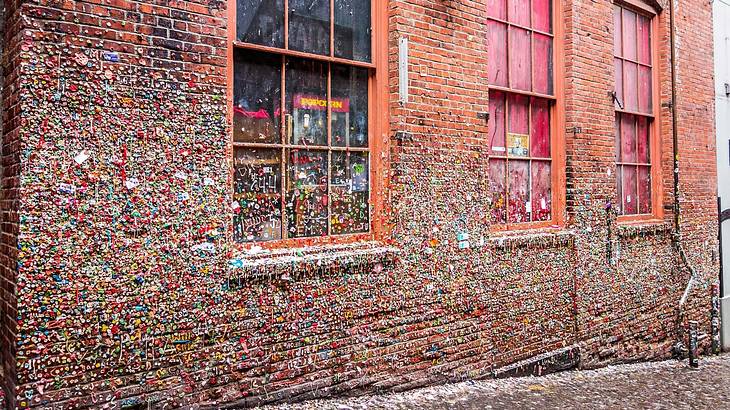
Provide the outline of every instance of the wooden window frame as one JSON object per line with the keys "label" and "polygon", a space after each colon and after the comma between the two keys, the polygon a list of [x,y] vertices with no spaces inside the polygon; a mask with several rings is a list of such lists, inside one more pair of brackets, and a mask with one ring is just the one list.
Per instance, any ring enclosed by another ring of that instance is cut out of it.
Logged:
{"label": "wooden window frame", "polygon": [[[509,15],[505,20],[487,16],[487,20],[493,20],[507,25],[507,53],[509,53],[509,27],[512,26],[528,30],[539,34],[550,35],[553,40],[553,51],[552,55],[553,63],[553,95],[549,95],[506,87],[488,84],[488,91],[499,91],[507,94],[517,94],[529,97],[537,97],[549,100],[550,130],[551,176],[551,219],[546,221],[540,221],[509,223],[509,216],[506,223],[491,223],[490,232],[501,234],[518,231],[554,229],[562,229],[565,225],[566,196],[565,155],[565,121],[564,58],[564,30],[562,22],[563,10],[561,0],[552,0],[552,34],[509,22]],[[531,36],[531,55],[534,47]],[[490,119],[490,129],[494,123],[494,119]],[[531,73],[534,85],[534,67]],[[531,121],[531,113],[527,117]],[[505,209],[509,215],[509,208]],[[508,127],[505,123],[505,132]],[[490,159],[494,156],[490,154]],[[505,172],[509,172],[508,167]]]}
{"label": "wooden window frame", "polygon": [[[228,20],[227,45],[226,96],[227,108],[226,112],[229,131],[226,151],[228,162],[228,188],[231,199],[234,194],[234,171],[233,160],[235,147],[260,148],[303,148],[289,144],[263,144],[234,142],[233,132],[234,72],[235,67],[234,50],[246,50],[262,52],[282,56],[300,58],[328,63],[330,67],[334,64],[364,68],[368,69],[370,73],[368,83],[368,146],[360,149],[347,148],[351,151],[369,151],[369,231],[363,233],[341,234],[311,237],[289,238],[266,241],[238,242],[233,238],[233,222],[228,231],[228,242],[238,249],[250,249],[254,247],[266,249],[297,248],[333,244],[343,244],[381,239],[386,236],[388,227],[384,222],[384,213],[386,185],[387,164],[382,154],[388,151],[389,119],[388,115],[387,16],[387,0],[371,0],[371,57],[369,62],[339,58],[334,56],[334,0],[330,0],[330,52],[327,56],[288,49],[288,0],[284,1],[284,18],[283,23],[284,47],[279,48],[237,41],[237,0],[227,0],[227,16]],[[331,87],[331,69],[328,69],[328,91]],[[285,167],[281,171],[284,175],[289,170]],[[329,144],[328,149],[339,149]],[[283,191],[282,202],[287,192]],[[282,225],[282,230],[286,230],[286,225]],[[332,126],[328,121],[328,129]],[[328,161],[328,169],[332,165]],[[235,216],[231,215],[231,223]]]}
{"label": "wooden window frame", "polygon": [[[663,222],[664,210],[662,205],[663,191],[663,180],[661,160],[661,102],[660,49],[659,33],[660,21],[660,10],[642,0],[614,0],[613,4],[634,12],[649,19],[650,35],[649,45],[651,54],[651,85],[652,109],[650,114],[622,109],[614,107],[615,113],[625,114],[649,118],[649,139],[651,206],[651,212],[646,214],[617,215],[617,223],[625,225],[655,223]],[[638,58],[638,35],[637,37],[637,62]],[[613,55],[613,58],[624,58]]]}

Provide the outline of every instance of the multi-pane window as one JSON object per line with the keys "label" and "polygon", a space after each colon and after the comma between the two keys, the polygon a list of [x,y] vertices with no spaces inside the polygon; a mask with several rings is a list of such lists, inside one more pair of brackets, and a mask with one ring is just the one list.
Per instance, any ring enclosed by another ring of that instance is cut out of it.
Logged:
{"label": "multi-pane window", "polygon": [[236,4],[236,40],[233,45],[234,73],[233,105],[234,185],[234,239],[240,242],[247,242],[370,232],[369,181],[369,89],[374,67],[371,63],[370,0],[238,0]]}
{"label": "multi-pane window", "polygon": [[616,135],[615,140],[616,163],[617,203],[621,215],[652,214],[652,195],[651,178],[652,170],[650,146],[654,117],[653,113],[651,29],[651,17],[619,5],[614,5],[614,59],[616,83],[615,98],[616,119],[615,124]]}
{"label": "multi-pane window", "polygon": [[554,36],[553,31],[553,9],[552,0],[488,0],[488,41],[489,49],[488,66],[490,118],[489,142],[490,146],[490,186],[492,194],[492,223],[507,226],[511,224],[552,220],[552,175],[551,118],[555,102],[553,59]]}

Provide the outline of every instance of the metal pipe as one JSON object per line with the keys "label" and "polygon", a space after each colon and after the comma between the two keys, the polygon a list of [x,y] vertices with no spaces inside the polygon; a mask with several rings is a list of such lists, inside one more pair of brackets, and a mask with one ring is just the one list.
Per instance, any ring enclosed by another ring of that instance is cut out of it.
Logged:
{"label": "metal pipe", "polygon": [[674,211],[675,244],[679,244],[680,226],[679,182],[679,163],[677,117],[677,87],[676,64],[676,40],[674,6],[674,0],[669,0],[670,46],[670,58],[671,80],[671,97],[672,127],[673,149],[673,165]]}
{"label": "metal pipe", "polygon": [[680,255],[683,265],[689,270],[691,275],[684,292],[679,302],[680,316],[681,320],[682,309],[687,300],[696,280],[697,274],[695,269],[689,262],[681,242],[681,216],[679,182],[678,122],[677,103],[676,35],[675,16],[674,5],[675,7],[675,0],[670,0],[669,5],[670,43],[671,92],[672,131],[673,145],[673,160],[674,216],[674,243]]}

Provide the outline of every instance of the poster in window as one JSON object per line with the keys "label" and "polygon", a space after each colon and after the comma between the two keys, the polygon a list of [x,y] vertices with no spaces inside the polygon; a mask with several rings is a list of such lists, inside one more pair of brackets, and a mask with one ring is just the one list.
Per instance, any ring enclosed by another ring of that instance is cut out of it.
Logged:
{"label": "poster in window", "polygon": [[507,138],[508,152],[510,156],[520,156],[524,157],[529,156],[529,151],[530,139],[529,135],[525,134],[512,133],[508,133]]}

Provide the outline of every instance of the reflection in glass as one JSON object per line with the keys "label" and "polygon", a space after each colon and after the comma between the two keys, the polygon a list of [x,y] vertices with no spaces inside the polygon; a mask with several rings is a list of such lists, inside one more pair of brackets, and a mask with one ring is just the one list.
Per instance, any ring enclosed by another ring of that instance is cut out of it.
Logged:
{"label": "reflection in glass", "polygon": [[236,16],[237,38],[239,41],[273,47],[283,47],[284,5],[284,0],[237,0]]}
{"label": "reflection in glass", "polygon": [[289,0],[289,48],[293,50],[325,55],[329,55],[330,51],[330,5],[329,0]]}
{"label": "reflection in glass", "polygon": [[281,87],[281,57],[252,51],[235,50],[233,126],[234,141],[239,142],[274,143],[279,142]]}
{"label": "reflection in glass", "polygon": [[288,237],[294,237],[327,236],[328,197],[327,186],[328,164],[328,155],[326,151],[312,151],[293,149],[289,151],[289,164],[287,186],[287,199],[286,210],[288,222]]}
{"label": "reflection in glass", "polygon": [[290,116],[286,120],[291,143],[299,145],[327,145],[327,67],[325,63],[309,60],[289,59],[286,65],[286,88],[287,112]]}
{"label": "reflection in glass", "polygon": [[234,199],[239,207],[235,207],[234,226],[234,240],[241,242],[261,241],[282,239],[281,222],[281,159],[280,150],[272,149],[253,149],[235,148],[234,157]]}
{"label": "reflection in glass", "polygon": [[362,68],[333,65],[332,70],[332,146],[345,146],[349,137],[349,146],[358,147],[366,147],[368,143],[368,69]]}
{"label": "reflection in glass", "polygon": [[369,194],[368,181],[369,170],[367,153],[351,152],[332,152],[332,164],[331,177],[332,197],[330,222],[332,234],[343,234],[367,232],[369,228],[369,215],[368,198]]}
{"label": "reflection in glass", "polygon": [[334,14],[335,23],[334,28],[334,44],[336,57],[351,59],[359,61],[370,61],[371,55],[371,12],[369,0],[335,0],[334,5],[335,9]]}

